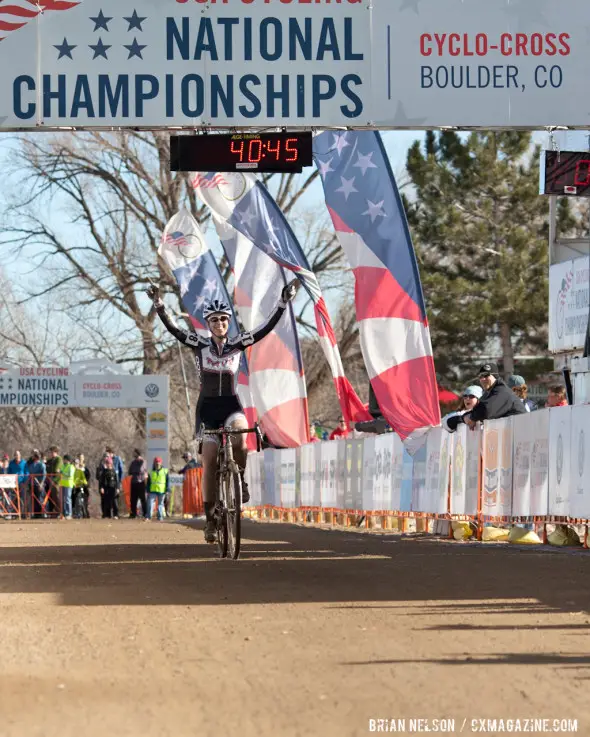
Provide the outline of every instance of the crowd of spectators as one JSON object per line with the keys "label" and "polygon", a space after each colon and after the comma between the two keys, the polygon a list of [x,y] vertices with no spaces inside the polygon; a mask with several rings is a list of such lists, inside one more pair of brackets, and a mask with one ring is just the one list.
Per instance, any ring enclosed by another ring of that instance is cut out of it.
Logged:
{"label": "crowd of spectators", "polygon": [[[9,520],[22,516],[38,519],[57,517],[67,520],[90,518],[89,502],[91,489],[94,484],[100,501],[100,517],[111,519],[120,519],[120,499],[125,473],[123,460],[111,446],[106,446],[93,475],[87,465],[83,454],[73,455],[66,453],[62,456],[57,446],[52,446],[45,453],[33,448],[28,460],[24,459],[20,450],[15,450],[11,459],[6,453],[0,455],[0,474],[16,477],[16,488],[0,488],[0,514]],[[130,484],[129,518],[141,517],[146,521],[151,520],[155,512],[158,520],[162,520],[169,514],[170,484],[169,470],[163,467],[162,458],[156,457],[150,470],[139,449],[135,449],[133,458],[127,470]],[[191,454],[187,452],[182,456],[185,464],[179,473],[183,474],[188,470],[199,466]]]}

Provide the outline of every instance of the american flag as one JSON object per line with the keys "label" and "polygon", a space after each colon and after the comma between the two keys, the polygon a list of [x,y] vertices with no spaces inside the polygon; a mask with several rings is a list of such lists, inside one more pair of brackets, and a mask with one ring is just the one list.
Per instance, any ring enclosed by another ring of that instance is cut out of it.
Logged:
{"label": "american flag", "polygon": [[47,10],[53,10],[58,11],[67,10],[77,6],[81,3],[67,0],[15,0],[9,3],[5,3],[0,0],[0,42],[9,32],[20,29],[39,14]]}
{"label": "american flag", "polygon": [[195,189],[199,187],[208,188],[214,188],[222,184],[227,186],[228,182],[224,178],[222,174],[219,173],[210,178],[200,173],[196,173],[196,174],[192,182],[192,184]]}
{"label": "american flag", "polygon": [[175,231],[175,232],[163,235],[161,241],[162,244],[170,244],[178,247],[185,246],[189,245],[184,234],[179,231]]}

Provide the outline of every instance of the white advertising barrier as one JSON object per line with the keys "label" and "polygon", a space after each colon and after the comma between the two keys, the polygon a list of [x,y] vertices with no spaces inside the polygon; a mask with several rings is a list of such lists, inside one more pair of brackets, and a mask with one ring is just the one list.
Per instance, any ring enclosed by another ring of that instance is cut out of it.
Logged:
{"label": "white advertising barrier", "polygon": [[345,489],[345,509],[352,510],[363,510],[363,472],[364,440],[360,439],[345,440],[346,448],[346,465],[347,473]]}
{"label": "white advertising barrier", "polygon": [[570,489],[570,468],[572,407],[560,407],[549,409],[549,497],[548,514],[552,516],[565,517],[569,515]]}
{"label": "white advertising barrier", "polygon": [[320,490],[321,506],[325,508],[337,508],[336,468],[338,453],[338,444],[344,441],[328,441],[320,444],[321,469],[320,478]]}
{"label": "white advertising barrier", "polygon": [[368,437],[362,440],[362,449],[363,455],[362,474],[361,505],[361,509],[367,511],[373,511],[376,509],[374,495],[374,487],[376,463],[376,437]]}
{"label": "white advertising barrier", "polygon": [[548,497],[549,457],[548,451],[549,439],[549,411],[539,411],[528,414],[513,417],[514,444],[513,451],[513,493],[512,514],[516,517],[527,517],[547,514]]}
{"label": "white advertising barrier", "polygon": [[228,0],[224,2],[137,2],[130,0],[95,0],[43,3],[44,11],[29,0],[21,5],[6,3],[0,50],[0,126],[13,129],[35,127],[139,127],[374,126],[414,129],[444,126],[517,127],[539,128],[550,125],[588,126],[590,110],[577,102],[587,94],[587,30],[590,25],[590,8],[587,0],[550,3],[539,0],[360,0],[285,2],[281,0]]}
{"label": "white advertising barrier", "polygon": [[315,462],[315,446],[320,444],[319,443],[303,445],[300,450],[300,483],[301,507],[312,507],[314,500],[314,484]]}
{"label": "white advertising barrier", "polygon": [[379,510],[387,510],[391,509],[392,489],[394,481],[392,472],[394,467],[395,462],[393,456],[394,451],[393,434],[386,434],[377,437],[375,440],[375,464],[373,484],[373,499],[374,509]]}
{"label": "white advertising barrier", "polygon": [[435,428],[429,432],[427,442],[426,470],[424,490],[425,492],[424,507],[421,511],[433,514],[445,514],[448,510],[448,492],[450,464],[451,435],[441,428]]}
{"label": "white advertising barrier", "polygon": [[294,508],[296,505],[296,479],[297,449],[283,449],[277,452],[279,468],[280,506],[284,508]]}
{"label": "white advertising barrier", "polygon": [[577,259],[555,264],[550,267],[549,289],[549,350],[553,352],[567,351],[584,348],[588,324],[589,304],[589,265],[587,256]]}
{"label": "white advertising barrier", "polygon": [[4,474],[0,474],[0,489],[16,489],[18,486],[18,476],[14,475]]}
{"label": "white advertising barrier", "polygon": [[513,441],[513,426],[512,417],[500,420],[492,420],[484,423],[483,453],[483,479],[482,502],[482,515],[490,517],[507,517],[511,515],[512,503],[512,463]]}
{"label": "white advertising barrier", "polygon": [[412,459],[412,484],[411,511],[418,512],[422,512],[427,505],[426,488],[426,473],[427,451],[427,445],[425,444],[415,453]]}
{"label": "white advertising barrier", "polygon": [[570,518],[590,518],[590,406],[572,406],[571,411],[570,467],[570,491],[568,507]]}
{"label": "white advertising barrier", "polygon": [[478,500],[479,466],[481,450],[482,431],[472,431],[463,423],[452,436],[451,498],[450,511],[452,515],[467,515],[476,516],[478,507]]}
{"label": "white advertising barrier", "polygon": [[248,484],[251,499],[249,505],[252,507],[262,506],[264,494],[264,453],[249,453],[246,471],[246,480]]}

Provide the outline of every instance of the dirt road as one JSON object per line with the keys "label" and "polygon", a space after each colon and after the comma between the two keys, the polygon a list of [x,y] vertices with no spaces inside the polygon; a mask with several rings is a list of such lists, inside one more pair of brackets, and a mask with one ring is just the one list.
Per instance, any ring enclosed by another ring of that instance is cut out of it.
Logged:
{"label": "dirt road", "polygon": [[195,524],[91,521],[28,523],[0,522],[0,733],[2,737],[136,736],[154,737],[351,736],[370,734],[371,719],[406,719],[405,730],[437,726],[436,722],[410,723],[410,719],[456,719],[453,733],[474,734],[477,718],[578,719],[578,734],[590,735],[590,657],[587,650],[590,621],[590,553],[486,547],[246,522],[243,558],[238,563],[215,560]]}

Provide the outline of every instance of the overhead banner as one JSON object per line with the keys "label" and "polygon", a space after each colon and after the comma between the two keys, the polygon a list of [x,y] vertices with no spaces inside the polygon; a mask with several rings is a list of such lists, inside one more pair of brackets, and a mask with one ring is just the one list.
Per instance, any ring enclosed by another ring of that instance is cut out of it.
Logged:
{"label": "overhead banner", "polygon": [[129,0],[16,0],[4,4],[0,34],[0,127],[12,129],[67,127],[143,127],[370,126],[411,129],[450,126],[508,127],[589,126],[590,106],[578,104],[587,94],[587,30],[590,25],[590,6],[586,0],[551,3],[534,0],[377,0],[228,0],[224,2],[171,0],[139,3]]}
{"label": "overhead banner", "polygon": [[556,264],[550,267],[549,292],[549,351],[554,352],[568,351],[584,348],[588,326],[589,314],[589,302],[590,272],[588,256]]}

